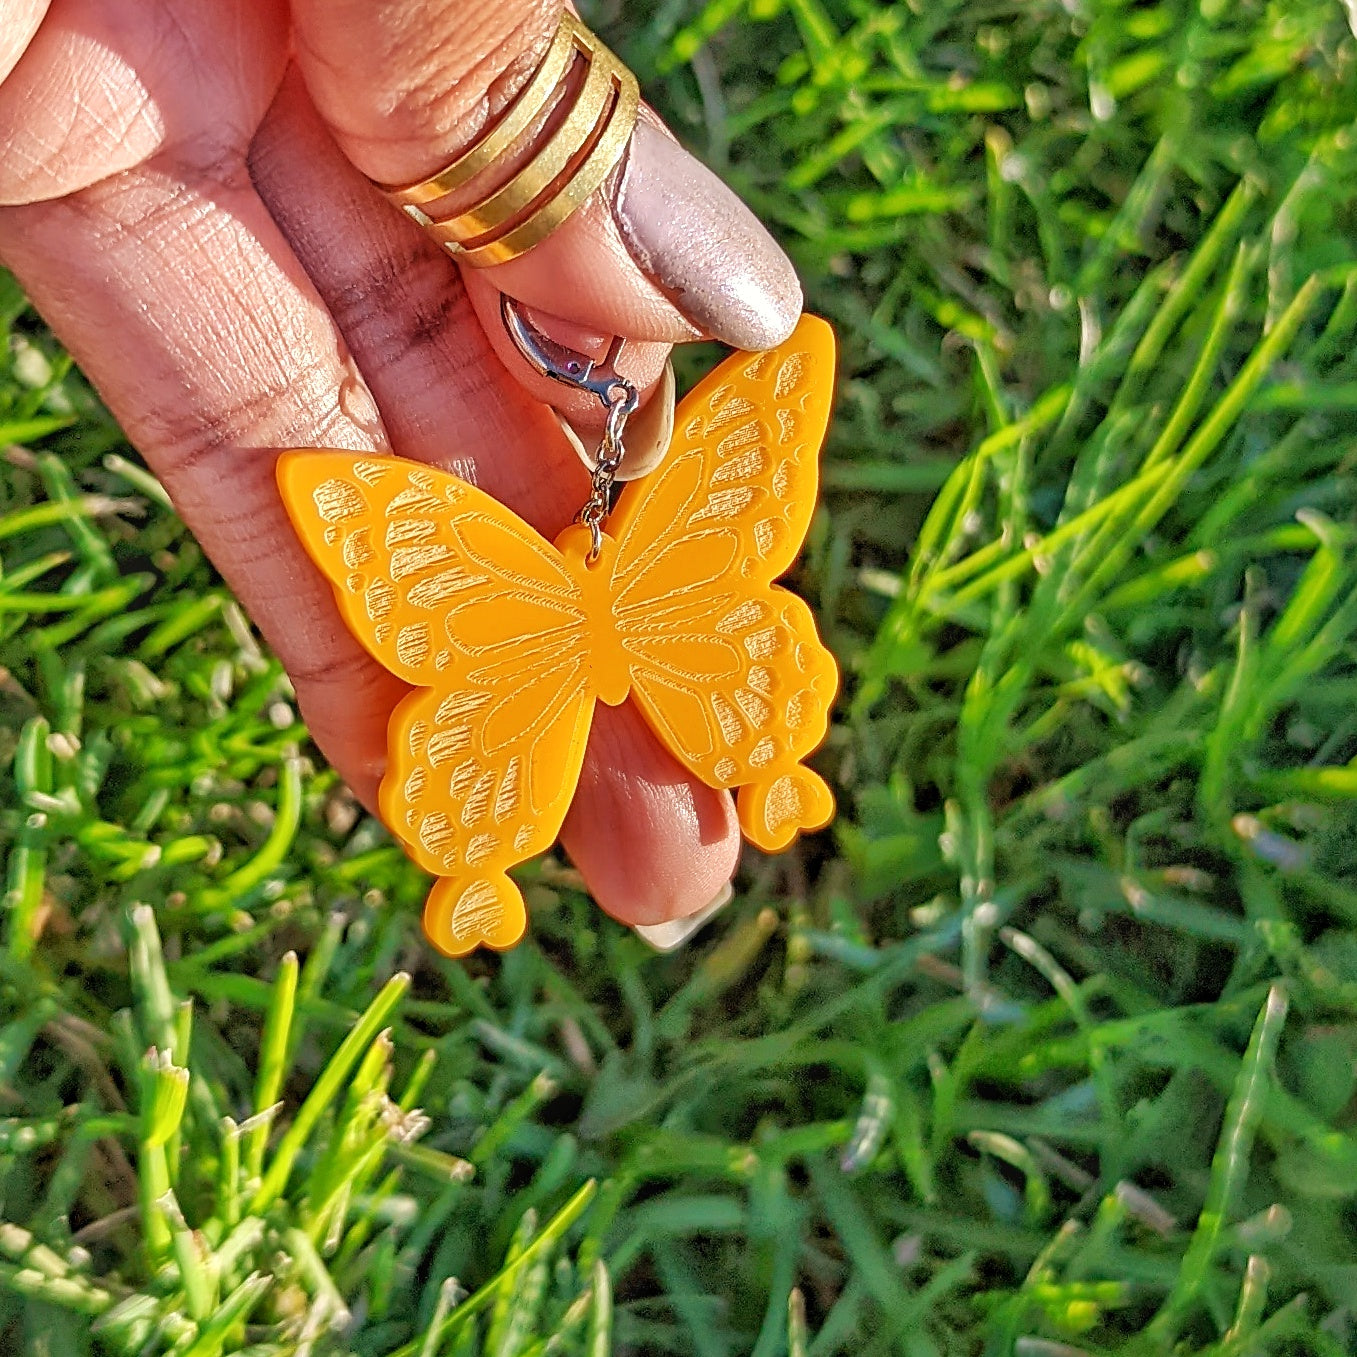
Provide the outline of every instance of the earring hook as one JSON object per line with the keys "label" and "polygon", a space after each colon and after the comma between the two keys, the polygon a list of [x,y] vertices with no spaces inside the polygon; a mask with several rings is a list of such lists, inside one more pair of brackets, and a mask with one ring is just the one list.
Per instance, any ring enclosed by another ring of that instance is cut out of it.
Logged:
{"label": "earring hook", "polygon": [[519,302],[501,293],[501,319],[507,333],[522,356],[540,374],[559,382],[594,394],[609,412],[621,405],[629,415],[639,403],[639,392],[631,381],[617,372],[616,364],[627,341],[621,336],[614,337],[603,359],[595,359],[547,337],[533,326]]}
{"label": "earring hook", "polygon": [[609,511],[615,478],[624,456],[623,434],[627,420],[639,405],[639,391],[633,382],[618,373],[615,366],[626,340],[615,335],[603,360],[596,360],[542,335],[530,322],[518,302],[501,293],[501,318],[507,332],[524,359],[542,375],[597,396],[609,414],[597,463],[591,475],[591,493],[576,519],[590,531],[591,545],[586,560],[591,565],[597,561],[603,545],[603,521]]}

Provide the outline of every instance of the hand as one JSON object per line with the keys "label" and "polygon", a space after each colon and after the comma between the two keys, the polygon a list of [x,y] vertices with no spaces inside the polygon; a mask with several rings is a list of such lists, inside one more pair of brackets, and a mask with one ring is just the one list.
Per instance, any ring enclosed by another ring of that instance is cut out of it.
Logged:
{"label": "hand", "polygon": [[[629,336],[627,373],[645,387],[655,382],[671,344],[704,332],[744,348],[770,347],[792,329],[801,301],[789,264],[739,202],[646,116],[612,182],[549,240],[521,259],[467,278],[364,180],[415,181],[443,166],[513,99],[555,27],[557,4],[543,0],[281,0],[8,0],[0,25],[0,255],[93,381],[291,675],[303,714],[320,748],[370,808],[385,761],[385,722],[402,689],[344,631],[328,586],[301,552],[273,487],[273,464],[279,448],[323,446],[396,454],[467,474],[550,537],[569,521],[587,495],[587,479],[544,400],[581,425],[602,413],[544,382],[511,349],[496,320],[501,289],[529,304],[540,327],[576,348],[601,350],[613,333]],[[734,869],[739,837],[728,796],[693,782],[628,706],[598,710],[580,787],[561,838],[603,909],[631,925],[689,917],[718,895]]]}

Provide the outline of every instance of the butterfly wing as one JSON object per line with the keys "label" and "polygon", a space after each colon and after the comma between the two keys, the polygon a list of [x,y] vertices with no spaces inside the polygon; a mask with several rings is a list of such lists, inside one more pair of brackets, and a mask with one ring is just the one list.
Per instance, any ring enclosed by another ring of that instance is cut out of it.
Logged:
{"label": "butterfly wing", "polygon": [[828,324],[805,316],[787,342],[766,354],[733,356],[711,374],[681,403],[670,457],[652,477],[628,485],[608,526],[617,545],[612,572],[612,609],[620,641],[629,659],[633,694],[668,747],[696,776],[713,786],[738,787],[741,825],[749,840],[769,850],[785,846],[799,829],[820,827],[833,816],[829,788],[799,762],[823,740],[839,676],[832,657],[820,641],[807,605],[772,583],[795,560],[809,526],[818,488],[818,457],[833,400],[834,338]]}
{"label": "butterfly wing", "polygon": [[558,835],[577,783],[594,704],[593,694],[577,665],[538,663],[512,675],[508,666],[491,661],[459,666],[457,686],[449,691],[417,689],[396,708],[389,731],[390,762],[379,793],[383,821],[404,841],[413,860],[439,877],[425,905],[424,923],[427,936],[445,954],[460,957],[482,943],[501,950],[519,942],[527,923],[521,894],[506,875],[508,869],[550,847]]}
{"label": "butterfly wing", "polygon": [[555,549],[497,501],[447,473],[403,460],[330,452],[298,452],[281,457],[277,480],[303,545],[331,582],[348,626],[378,661],[417,689],[397,706],[388,729],[389,764],[378,795],[383,819],[418,864],[439,877],[425,908],[425,928],[432,942],[448,955],[463,955],[482,943],[501,949],[517,942],[526,926],[523,902],[506,869],[548,848],[558,833],[577,783],[595,698],[580,587]]}

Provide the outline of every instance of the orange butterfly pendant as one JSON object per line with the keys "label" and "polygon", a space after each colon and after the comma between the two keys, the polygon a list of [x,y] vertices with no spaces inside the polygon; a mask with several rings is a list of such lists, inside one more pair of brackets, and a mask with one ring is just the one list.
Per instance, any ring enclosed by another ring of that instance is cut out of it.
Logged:
{"label": "orange butterfly pendant", "polygon": [[785,345],[764,354],[736,354],[711,373],[679,406],[670,454],[651,475],[627,485],[608,521],[601,554],[591,565],[589,530],[573,524],[552,545],[496,500],[447,472],[407,460],[327,450],[287,452],[277,463],[281,495],[304,546],[333,586],[347,626],[383,666],[416,689],[395,708],[388,729],[389,764],[378,795],[383,819],[418,865],[437,876],[424,910],[425,934],[447,956],[514,946],[526,930],[525,902],[506,872],[554,843],[576,789],[595,702],[617,705],[633,697],[663,745],[696,777],[711,787],[735,789],[743,836],[766,851],[784,848],[800,830],[821,828],[833,818],[834,802],[824,781],[800,763],[824,738],[839,676],[804,601],[773,584],[799,554],[817,498],[818,460],[833,397],[834,337],[827,323],[806,315]]}

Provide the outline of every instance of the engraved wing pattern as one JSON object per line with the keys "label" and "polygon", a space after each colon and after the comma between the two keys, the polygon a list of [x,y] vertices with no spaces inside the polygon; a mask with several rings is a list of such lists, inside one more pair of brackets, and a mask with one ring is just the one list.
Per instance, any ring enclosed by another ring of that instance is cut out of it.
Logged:
{"label": "engraved wing pattern", "polygon": [[555,549],[496,501],[448,473],[400,459],[311,451],[283,454],[278,473],[280,488],[303,543],[332,584],[347,625],[379,662],[417,689],[397,705],[388,730],[389,765],[378,795],[383,819],[418,864],[439,877],[425,907],[425,928],[432,942],[448,955],[464,955],[482,943],[501,949],[517,943],[526,925],[522,896],[504,872],[554,843],[575,789],[594,704],[583,603],[578,584]]}
{"label": "engraved wing pattern", "polygon": [[680,405],[670,455],[651,477],[629,484],[607,526],[618,547],[612,565],[613,620],[630,665],[632,693],[667,746],[694,774],[712,786],[738,788],[739,816],[744,836],[768,851],[785,847],[800,829],[819,828],[833,817],[833,799],[823,780],[799,763],[823,740],[838,680],[835,661],[819,640],[810,610],[800,599],[771,583],[791,565],[805,537],[816,500],[819,455],[833,398],[834,337],[827,323],[807,315],[784,345],[765,354],[733,356],[706,378]]}

